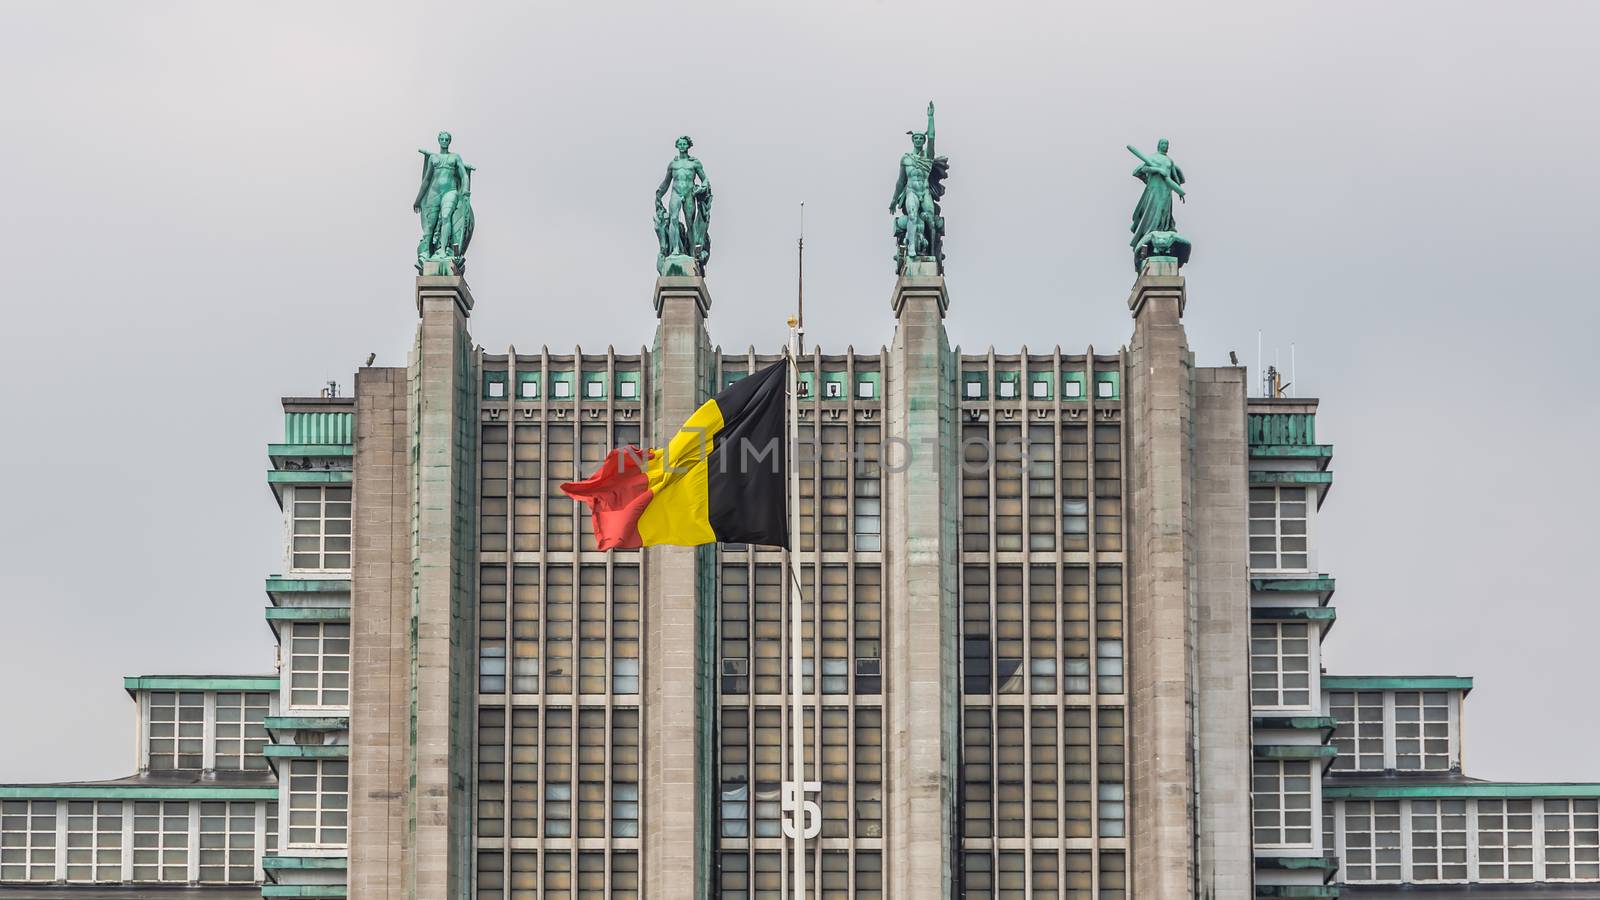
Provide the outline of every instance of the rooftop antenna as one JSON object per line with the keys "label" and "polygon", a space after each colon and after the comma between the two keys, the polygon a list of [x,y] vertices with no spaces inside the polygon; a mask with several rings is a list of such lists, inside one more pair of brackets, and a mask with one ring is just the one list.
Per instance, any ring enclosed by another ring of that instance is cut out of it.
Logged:
{"label": "rooftop antenna", "polygon": [[1266,388],[1265,374],[1263,366],[1263,342],[1262,331],[1258,328],[1258,343],[1257,368],[1258,378],[1262,379],[1261,396],[1268,396],[1268,392]]}
{"label": "rooftop antenna", "polygon": [[[1296,350],[1295,343],[1291,341],[1291,361],[1290,386],[1293,387],[1297,382]],[[1297,388],[1291,392],[1291,396],[1297,396]]]}
{"label": "rooftop antenna", "polygon": [[800,202],[800,216],[799,233],[797,244],[798,265],[797,272],[797,328],[799,335],[799,349],[803,349],[804,322],[803,313],[804,288],[803,283],[804,248],[804,202]]}

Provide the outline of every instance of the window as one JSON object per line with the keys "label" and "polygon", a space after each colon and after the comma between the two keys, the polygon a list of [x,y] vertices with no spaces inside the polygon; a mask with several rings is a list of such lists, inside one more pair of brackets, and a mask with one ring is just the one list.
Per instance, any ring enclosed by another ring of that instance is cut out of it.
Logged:
{"label": "window", "polygon": [[1307,489],[1295,487],[1256,487],[1250,489],[1249,516],[1250,569],[1266,571],[1292,571],[1309,569],[1309,561],[1307,537],[1308,514]]}
{"label": "window", "polygon": [[288,846],[296,847],[342,846],[347,844],[348,762],[344,760],[321,759],[315,760],[296,759],[289,762],[289,824]]}
{"label": "window", "polygon": [[1015,380],[1002,378],[998,383],[997,388],[998,397],[1002,399],[1015,399],[1018,394],[1018,386]]}
{"label": "window", "polygon": [[7,800],[0,804],[0,881],[50,881],[55,879],[57,820],[56,800]]}
{"label": "window", "polygon": [[1401,880],[1401,834],[1399,801],[1362,801],[1350,800],[1344,802],[1345,852],[1342,869],[1345,882],[1396,882]]}
{"label": "window", "polygon": [[1477,803],[1477,823],[1479,878],[1485,881],[1496,880],[1531,881],[1534,877],[1532,829],[1533,825],[1532,800],[1479,799]]}
{"label": "window", "polygon": [[216,695],[215,752],[214,768],[221,770],[266,770],[267,764],[262,751],[269,738],[263,722],[270,709],[270,694],[265,692],[220,692]]}
{"label": "window", "polygon": [[1394,695],[1395,741],[1395,769],[1403,771],[1448,771],[1451,767],[1449,729],[1449,694],[1444,692],[1397,691]]}
{"label": "window", "polygon": [[1030,385],[1030,390],[1032,399],[1039,400],[1045,400],[1049,399],[1049,382],[1041,380],[1033,380]]}
{"label": "window", "polygon": [[1255,760],[1252,797],[1253,803],[1254,841],[1255,847],[1310,847],[1313,843],[1312,783],[1312,762],[1308,760]]}
{"label": "window", "polygon": [[587,378],[584,383],[584,395],[586,399],[604,399],[605,395],[605,385],[603,381],[592,378]]}
{"label": "window", "polygon": [[506,732],[505,708],[484,706],[478,709],[477,738],[477,803],[478,833],[479,837],[496,838],[504,837],[506,754],[505,742]]}
{"label": "window", "polygon": [[1101,399],[1116,399],[1116,386],[1115,382],[1108,380],[1103,380],[1096,378],[1096,396]]}
{"label": "window", "polygon": [[71,801],[68,805],[67,842],[66,846],[67,880],[74,882],[116,882],[121,880],[123,806],[121,801],[87,801]]}
{"label": "window", "polygon": [[1125,750],[1124,711],[1121,707],[1102,707],[1097,710],[1097,761],[1096,778],[1098,782],[1099,808],[1099,835],[1103,837],[1120,837],[1125,835],[1124,772]]}
{"label": "window", "polygon": [[162,692],[149,693],[150,714],[149,769],[154,770],[198,770],[204,767],[204,694],[198,691]]}
{"label": "window", "polygon": [[876,394],[876,384],[870,380],[863,378],[858,380],[857,385],[857,395],[858,399],[869,400],[874,398]]}
{"label": "window", "polygon": [[530,373],[526,375],[519,375],[519,399],[532,400],[539,398],[539,385],[537,373]]}
{"label": "window", "polygon": [[639,395],[639,383],[635,380],[621,380],[618,384],[618,394],[621,399],[630,400],[638,399]]}
{"label": "window", "polygon": [[979,400],[984,398],[985,377],[983,373],[975,372],[964,373],[963,392],[963,397],[968,400]]}
{"label": "window", "polygon": [[1412,859],[1411,881],[1465,881],[1468,877],[1467,842],[1467,812],[1465,800],[1431,800],[1415,799],[1410,802]]}
{"label": "window", "polygon": [[349,704],[350,626],[346,623],[295,622],[290,629],[290,664],[291,682],[290,705],[300,707],[343,707]]}
{"label": "window", "polygon": [[1543,803],[1544,818],[1545,876],[1546,880],[1600,879],[1600,799],[1546,799]]}
{"label": "window", "polygon": [[1303,707],[1310,705],[1310,681],[1309,626],[1304,623],[1257,622],[1252,624],[1251,655],[1251,686],[1252,705],[1259,708]]}
{"label": "window", "polygon": [[1377,691],[1351,692],[1337,691],[1330,694],[1331,713],[1337,722],[1333,742],[1339,753],[1332,767],[1336,770],[1380,771],[1384,769],[1384,693]]}
{"label": "window", "polygon": [[824,397],[828,399],[839,399],[843,397],[843,385],[840,381],[828,380],[824,382]]}
{"label": "window", "polygon": [[498,379],[490,377],[486,384],[487,392],[487,397],[491,399],[503,399],[506,395],[506,384],[503,373],[491,373],[491,375],[496,374],[500,374]]}
{"label": "window", "polygon": [[291,568],[302,571],[347,570],[351,567],[351,489],[347,487],[298,486],[293,489],[293,507]]}
{"label": "window", "polygon": [[570,399],[572,396],[572,386],[570,381],[559,377],[553,382],[553,395],[555,399]]}
{"label": "window", "polygon": [[201,804],[199,864],[199,878],[201,882],[251,883],[256,880],[255,849],[255,803],[243,801],[207,802]]}
{"label": "window", "polygon": [[1082,399],[1083,395],[1083,382],[1076,378],[1070,376],[1063,382],[1063,398],[1070,400]]}
{"label": "window", "polygon": [[139,881],[184,882],[188,881],[188,803],[180,801],[140,801],[133,804],[133,825],[132,880]]}

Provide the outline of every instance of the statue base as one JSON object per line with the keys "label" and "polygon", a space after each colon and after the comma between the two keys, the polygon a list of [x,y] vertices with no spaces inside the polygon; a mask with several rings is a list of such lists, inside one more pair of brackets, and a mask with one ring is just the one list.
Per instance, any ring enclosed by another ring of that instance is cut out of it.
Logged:
{"label": "statue base", "polygon": [[464,272],[464,259],[459,257],[433,257],[424,259],[419,259],[416,265],[419,275],[426,276],[461,276]]}
{"label": "statue base", "polygon": [[915,278],[934,277],[942,274],[938,258],[926,256],[918,256],[901,262],[899,274],[903,277]]}
{"label": "statue base", "polygon": [[694,257],[680,254],[675,254],[658,257],[658,274],[662,276],[683,276],[698,277],[703,275],[700,265]]}
{"label": "statue base", "polygon": [[1145,235],[1134,249],[1134,261],[1136,273],[1144,270],[1146,260],[1158,260],[1169,261],[1175,270],[1189,261],[1192,247],[1191,242],[1179,233],[1174,231],[1155,231]]}

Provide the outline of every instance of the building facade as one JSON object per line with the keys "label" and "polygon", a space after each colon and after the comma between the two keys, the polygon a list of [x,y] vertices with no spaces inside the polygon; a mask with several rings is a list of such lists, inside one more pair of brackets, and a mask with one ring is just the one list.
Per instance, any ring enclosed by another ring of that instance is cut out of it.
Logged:
{"label": "building facade", "polygon": [[[279,645],[279,672],[253,676],[137,676],[124,683],[137,706],[137,773],[114,782],[0,786],[0,897],[181,895],[364,898],[779,897],[793,894],[792,844],[784,835],[785,758],[799,728],[822,829],[805,853],[809,894],[825,898],[952,897],[1168,898],[1482,896],[1492,883],[1520,897],[1600,896],[1600,784],[1492,784],[1463,775],[1461,713],[1470,678],[1334,675],[1322,671],[1319,647],[1334,622],[1334,579],[1317,568],[1317,509],[1331,485],[1331,445],[1318,442],[1315,400],[1251,396],[1242,367],[1197,367],[1185,339],[1186,281],[1172,258],[1145,262],[1128,298],[1133,337],[1117,352],[962,352],[943,328],[950,297],[941,274],[911,271],[892,286],[885,323],[893,339],[876,351],[809,349],[801,359],[797,590],[785,550],[739,545],[598,552],[588,514],[558,488],[592,471],[613,446],[662,444],[707,396],[782,356],[716,348],[707,281],[677,274],[655,280],[656,341],[636,352],[486,353],[468,331],[475,298],[457,274],[418,277],[418,332],[407,367],[360,369],[353,397],[286,398],[284,442],[268,445],[269,481],[284,516],[284,567],[267,578],[265,616]],[[793,716],[787,660],[792,604],[801,604],[803,714]]]}

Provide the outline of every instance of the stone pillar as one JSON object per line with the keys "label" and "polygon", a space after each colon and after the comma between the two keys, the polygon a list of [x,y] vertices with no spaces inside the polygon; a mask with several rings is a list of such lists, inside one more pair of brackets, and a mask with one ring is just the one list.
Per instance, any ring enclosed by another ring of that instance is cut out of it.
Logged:
{"label": "stone pillar", "polygon": [[354,502],[351,632],[351,775],[348,888],[352,899],[375,900],[402,895],[407,844],[407,803],[406,798],[409,721],[409,632],[411,605],[408,392],[405,368],[362,368],[355,377]]}
{"label": "stone pillar", "polygon": [[932,272],[903,275],[896,285],[891,305],[898,320],[887,373],[885,455],[885,674],[886,852],[885,875],[886,897],[913,900],[954,897],[955,807],[958,709],[957,578],[958,451],[954,365],[942,320],[949,304],[943,277]]}
{"label": "stone pillar", "polygon": [[1194,483],[1196,582],[1197,724],[1197,821],[1200,897],[1252,897],[1250,696],[1249,689],[1249,599],[1247,554],[1247,462],[1246,377],[1243,367],[1197,368],[1194,380]]}
{"label": "stone pillar", "polygon": [[[642,816],[643,897],[692,899],[709,896],[712,806],[718,786],[712,769],[716,699],[711,673],[715,662],[714,609],[715,548],[655,547],[644,550],[646,575],[644,611],[643,712],[644,802]],[[653,405],[651,446],[663,446],[709,395],[712,352],[705,325],[711,302],[703,277],[677,275],[658,277],[653,295],[659,322],[652,358]]]}
{"label": "stone pillar", "polygon": [[1181,320],[1187,294],[1176,261],[1159,257],[1146,261],[1128,301],[1136,324],[1128,355],[1128,406],[1130,494],[1128,556],[1130,566],[1128,692],[1130,712],[1131,896],[1176,900],[1195,896],[1194,761],[1191,754],[1193,728],[1193,574],[1191,493],[1192,361]]}
{"label": "stone pillar", "polygon": [[417,301],[421,320],[410,368],[411,406],[412,498],[416,515],[411,557],[413,561],[411,643],[412,738],[410,811],[414,824],[412,871],[404,896],[421,900],[464,898],[471,880],[471,795],[475,665],[477,372],[467,321],[474,301],[463,278],[451,275],[430,275],[417,278]]}

